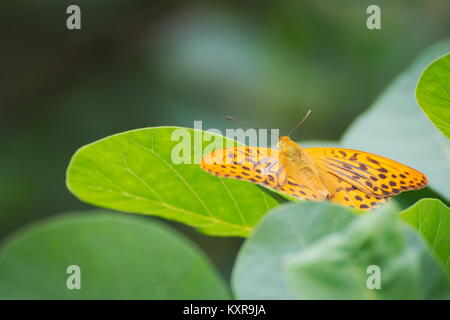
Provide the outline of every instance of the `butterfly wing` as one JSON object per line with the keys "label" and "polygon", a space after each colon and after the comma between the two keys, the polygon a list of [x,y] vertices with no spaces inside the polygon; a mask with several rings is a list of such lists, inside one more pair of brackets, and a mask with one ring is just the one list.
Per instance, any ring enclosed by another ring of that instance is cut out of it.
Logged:
{"label": "butterfly wing", "polygon": [[280,164],[278,151],[270,148],[265,148],[242,146],[237,146],[223,149],[215,150],[203,157],[200,163],[200,167],[209,173],[220,177],[231,178],[250,182],[274,189],[303,200],[315,200],[318,198],[315,192],[304,185],[293,177],[288,175],[284,167]]}
{"label": "butterfly wing", "polygon": [[347,206],[354,207],[359,209],[366,210],[374,208],[387,201],[388,197],[383,198],[374,196],[360,190],[351,184],[345,181],[323,169],[319,168],[318,170],[322,180],[329,191],[330,195],[329,201]]}
{"label": "butterfly wing", "polygon": [[348,185],[343,187],[343,189],[339,189],[334,192],[333,193],[330,199],[332,202],[347,206],[354,207],[359,209],[366,210],[372,209],[378,207],[382,203],[386,203],[388,198],[380,198],[369,195],[363,192],[347,183],[344,183]]}
{"label": "butterfly wing", "polygon": [[426,176],[420,172],[396,161],[376,155],[365,152],[355,150],[339,148],[308,148],[304,150],[313,159],[316,166],[322,173],[322,179],[329,180],[338,179],[343,181],[366,194],[378,198],[390,197],[404,191],[423,188],[427,185],[428,181]]}

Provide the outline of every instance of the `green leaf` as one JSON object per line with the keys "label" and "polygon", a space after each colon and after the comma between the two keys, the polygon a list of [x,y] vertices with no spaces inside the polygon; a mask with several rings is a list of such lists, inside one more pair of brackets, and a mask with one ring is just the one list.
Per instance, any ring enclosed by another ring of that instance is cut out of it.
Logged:
{"label": "green leaf", "polygon": [[[67,185],[71,192],[83,201],[102,207],[127,212],[138,213],[157,216],[184,223],[197,228],[205,234],[227,236],[247,236],[264,213],[286,199],[266,189],[247,182],[220,178],[204,172],[195,162],[213,142],[226,146],[225,142],[230,140],[222,136],[193,129],[170,127],[158,127],[135,130],[111,136],[88,145],[78,150],[71,160],[67,173]],[[192,164],[175,164],[172,160],[172,152],[180,142],[172,140],[172,135],[178,129],[183,130],[191,141],[188,146],[193,148],[189,158]]]}
{"label": "green leaf", "polygon": [[[450,298],[450,286],[443,270],[416,233],[403,224],[393,213],[392,207],[388,206],[364,215],[354,215],[347,208],[327,203],[302,202],[282,206],[274,210],[264,218],[251,237],[247,239],[239,254],[233,273],[233,289],[238,299],[429,299]],[[381,269],[381,289],[367,289],[368,276],[367,268],[372,265],[378,265]]]}
{"label": "green leaf", "polygon": [[295,299],[296,295],[292,293],[285,281],[282,269],[282,261],[286,255],[295,253],[326,235],[343,229],[355,216],[344,207],[326,203],[303,202],[294,204],[280,206],[267,215],[253,233],[251,237],[247,239],[240,251],[233,272],[232,279],[233,289],[238,299]]}
{"label": "green leaf", "polygon": [[418,103],[430,119],[435,125],[446,137],[450,139],[450,54],[446,54],[433,62],[426,68],[420,77],[416,90],[416,96]]}
{"label": "green leaf", "polygon": [[[229,294],[223,282],[205,256],[189,241],[167,226],[153,220],[127,215],[94,211],[90,212],[66,214],[46,220],[25,228],[18,232],[2,245],[0,257],[0,299],[222,299],[229,298]],[[66,272],[69,265],[80,266],[80,289],[67,290],[66,282],[70,275]]]}
{"label": "green leaf", "polygon": [[435,199],[422,199],[411,207],[401,212],[400,216],[419,231],[419,232],[427,241],[431,249],[434,253],[440,259],[446,270],[448,276],[450,277],[450,209],[443,203],[439,200]]}
{"label": "green leaf", "polygon": [[[439,265],[435,263],[424,245],[413,231],[404,227],[392,213],[382,212],[377,212],[356,220],[341,234],[334,234],[308,247],[299,253],[286,257],[284,265],[286,269],[287,278],[300,298],[305,299],[438,299],[450,298],[450,287],[446,278]],[[369,277],[379,270],[379,289],[369,288],[369,284],[375,285],[377,281]]]}
{"label": "green leaf", "polygon": [[430,187],[443,196],[450,200],[450,141],[431,123],[418,106],[415,97],[415,89],[418,78],[424,68],[434,59],[450,51],[450,40],[432,46],[420,55],[410,68],[398,77],[394,81],[366,112],[359,117],[351,126],[345,134],[342,140],[342,146],[354,149],[358,149],[394,159],[421,171],[428,176]]}

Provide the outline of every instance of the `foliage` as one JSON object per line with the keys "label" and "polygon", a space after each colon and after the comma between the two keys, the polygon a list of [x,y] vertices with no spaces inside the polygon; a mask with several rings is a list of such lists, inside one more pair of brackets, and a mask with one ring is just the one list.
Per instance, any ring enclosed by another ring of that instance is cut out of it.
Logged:
{"label": "foliage", "polygon": [[426,240],[433,253],[439,258],[446,269],[447,274],[450,278],[450,209],[443,203],[439,200],[435,199],[422,199],[411,207],[401,212],[400,216],[409,223],[416,228],[419,232]]}
{"label": "foliage", "polygon": [[[354,215],[348,209],[325,203],[297,203],[279,207],[266,216],[250,238],[246,241],[240,253],[234,269],[233,280],[233,290],[239,299],[437,299],[450,298],[450,285],[441,267],[432,257],[417,235],[392,213],[392,209],[388,206],[365,215]],[[366,271],[371,264],[381,269],[381,286],[380,290],[367,288],[366,283],[369,276]]]}
{"label": "foliage", "polygon": [[[174,164],[172,153],[179,143],[172,138],[178,127],[156,127],[129,131],[104,138],[81,148],[74,155],[67,170],[67,186],[74,195],[84,202],[110,209],[159,217],[189,225],[208,235],[246,237],[233,270],[232,288],[238,299],[449,299],[449,208],[438,200],[425,199],[399,214],[395,202],[364,215],[357,215],[354,210],[324,202],[290,202],[280,194],[247,182],[218,178],[200,170],[196,160],[210,145],[211,140],[223,145],[227,139],[217,134],[184,128],[193,150],[187,157],[191,164]],[[0,254],[0,298],[87,298],[174,299],[229,298],[228,291],[213,268],[191,243],[163,225],[147,218],[106,213],[86,212],[52,219],[22,230],[5,243]],[[429,177],[431,187],[443,200],[450,199],[450,162],[448,156],[449,142],[438,129],[446,133],[446,112],[436,111],[441,105],[429,97],[443,96],[439,101],[448,101],[435,82],[446,75],[447,64],[438,59],[424,72],[417,88],[417,99],[437,128],[423,114],[414,99],[415,85],[422,69],[433,60],[450,50],[450,42],[444,42],[430,48],[414,62],[408,70],[394,81],[368,111],[355,121],[339,143],[340,146],[365,150],[398,160],[422,171]],[[79,264],[85,272],[85,285],[81,291],[68,291],[64,286],[67,275],[64,271],[69,264]],[[367,284],[368,266],[380,267],[381,273],[381,289],[370,289]],[[420,193],[413,193],[414,203],[421,198]]]}
{"label": "foliage", "polygon": [[[67,177],[68,188],[82,200],[102,207],[129,212],[154,215],[181,222],[195,227],[208,235],[247,236],[262,215],[277,204],[283,199],[253,184],[215,177],[204,172],[194,161],[211,142],[205,142],[216,139],[224,145],[226,138],[206,132],[197,132],[200,136],[199,148],[194,147],[189,159],[190,164],[174,164],[171,157],[175,146],[180,143],[171,139],[173,132],[178,128],[170,127],[160,127],[135,130],[112,136],[81,148],[74,156],[68,168]],[[194,141],[196,133],[191,129],[184,128],[186,134]]]}
{"label": "foliage", "polygon": [[450,54],[446,54],[432,62],[423,72],[419,80],[416,91],[416,95],[418,103],[434,124],[446,137],[450,139],[450,66]]}
{"label": "foliage", "polygon": [[[93,211],[67,214],[43,221],[17,233],[3,244],[0,256],[0,299],[225,299],[229,297],[227,288],[207,259],[192,243],[162,223],[138,217],[115,214],[110,212]],[[79,265],[81,273],[81,290],[67,290],[66,279],[70,276],[65,272],[69,265]]]}

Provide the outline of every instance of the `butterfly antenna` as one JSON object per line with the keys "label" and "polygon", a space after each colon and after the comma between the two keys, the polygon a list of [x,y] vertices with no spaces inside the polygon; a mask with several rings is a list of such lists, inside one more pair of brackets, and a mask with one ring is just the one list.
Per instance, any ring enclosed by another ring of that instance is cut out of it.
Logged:
{"label": "butterfly antenna", "polygon": [[[253,126],[250,125],[244,122],[239,121],[230,116],[226,116],[225,118],[230,121],[236,122],[236,123],[247,127],[250,128],[262,130],[263,129],[268,129],[266,128],[261,128]],[[268,130],[271,135],[273,135],[272,130]]]}
{"label": "butterfly antenna", "polygon": [[261,129],[261,128],[249,125],[249,124],[239,121],[230,116],[226,116],[225,118],[230,121],[237,122],[235,123],[240,124],[249,128],[257,129]]}
{"label": "butterfly antenna", "polygon": [[298,127],[307,119],[311,112],[311,110],[308,110],[306,114],[302,120],[298,123],[289,131],[288,136],[290,136],[293,131]]}

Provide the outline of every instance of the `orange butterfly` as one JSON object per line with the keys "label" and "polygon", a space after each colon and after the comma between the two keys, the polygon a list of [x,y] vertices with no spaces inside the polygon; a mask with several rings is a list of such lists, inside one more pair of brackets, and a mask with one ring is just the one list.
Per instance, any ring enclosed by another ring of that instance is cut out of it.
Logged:
{"label": "orange butterfly", "polygon": [[333,202],[352,207],[367,210],[375,207],[389,198],[404,191],[423,188],[427,185],[428,181],[426,176],[420,172],[398,162],[376,155],[361,151],[339,148],[303,148],[288,137],[284,136],[279,139],[278,146],[279,150],[255,147],[241,146],[215,150],[202,158],[200,165],[204,170],[216,176],[248,181],[268,187],[303,200],[318,201],[328,199]]}

